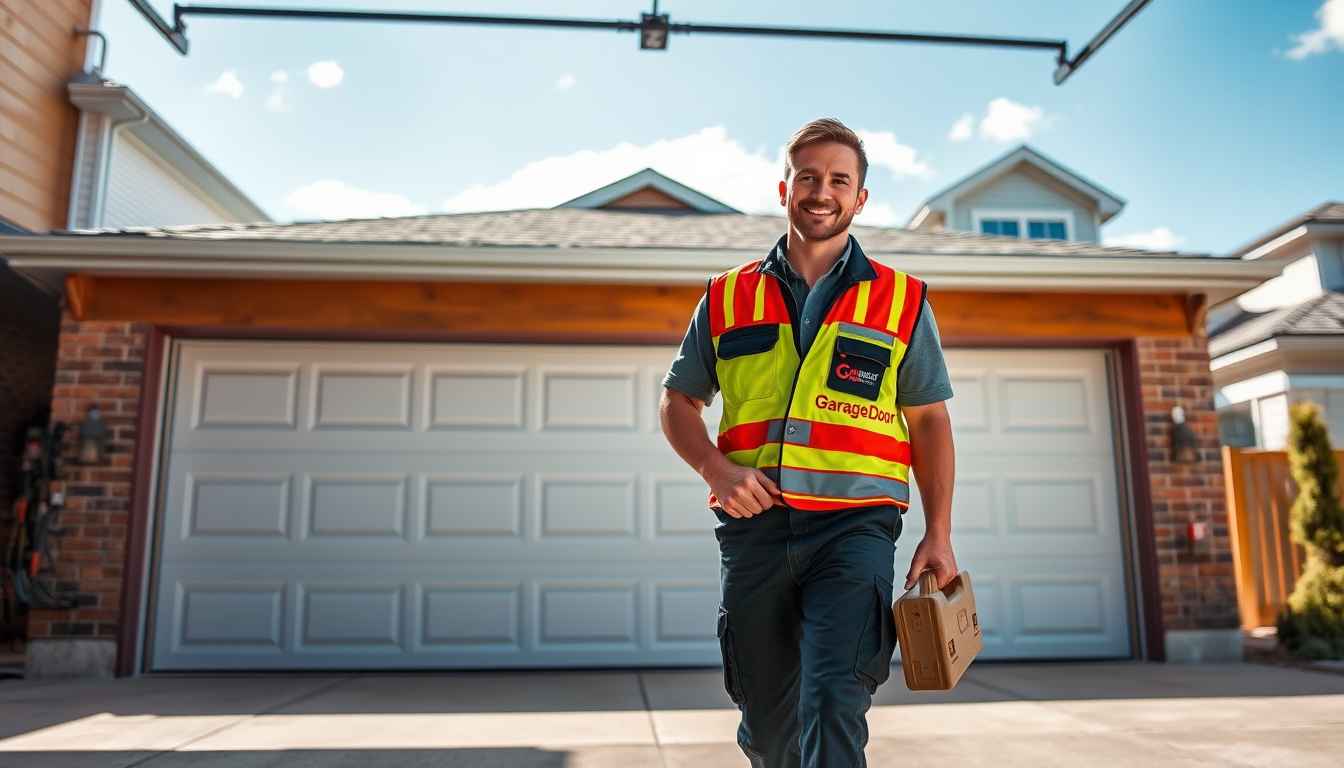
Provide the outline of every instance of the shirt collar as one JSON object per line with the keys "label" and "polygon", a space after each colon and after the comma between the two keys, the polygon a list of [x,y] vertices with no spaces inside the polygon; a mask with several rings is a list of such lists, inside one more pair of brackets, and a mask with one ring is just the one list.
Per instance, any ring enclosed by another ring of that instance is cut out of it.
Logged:
{"label": "shirt collar", "polygon": [[[876,273],[872,267],[857,240],[851,235],[848,239],[846,247],[832,269],[845,273],[851,282],[856,282],[875,279]],[[773,271],[783,276],[798,276],[786,256],[787,235],[780,238],[758,268],[758,272]]]}

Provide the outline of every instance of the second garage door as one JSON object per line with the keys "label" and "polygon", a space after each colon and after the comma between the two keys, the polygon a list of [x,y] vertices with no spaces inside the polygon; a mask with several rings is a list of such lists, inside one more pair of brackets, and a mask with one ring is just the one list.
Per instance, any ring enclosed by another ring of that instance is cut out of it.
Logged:
{"label": "second garage door", "polygon": [[[671,352],[668,348],[240,342],[184,342],[174,347],[162,510],[156,535],[151,663],[154,669],[354,669],[716,664],[717,551],[700,481],[667,448],[656,427],[656,401]],[[959,450],[954,536],[959,559],[974,573],[987,635],[986,658],[1128,656],[1129,632],[1105,357],[1100,351],[949,351],[957,396],[951,401]],[[903,573],[922,526],[916,506],[897,550],[897,569]]]}

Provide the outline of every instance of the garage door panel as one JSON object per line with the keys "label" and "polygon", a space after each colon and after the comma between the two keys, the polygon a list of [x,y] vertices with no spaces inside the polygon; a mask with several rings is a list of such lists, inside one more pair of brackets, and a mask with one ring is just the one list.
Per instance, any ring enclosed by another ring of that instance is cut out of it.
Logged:
{"label": "garage door panel", "polygon": [[[156,547],[151,666],[157,669],[356,669],[717,664],[718,553],[702,481],[679,460],[658,433],[657,410],[661,377],[675,350],[663,348],[253,342],[193,342],[176,344],[162,517]],[[988,659],[1125,655],[1129,652],[1121,531],[1104,354],[1073,350],[949,350],[958,459],[953,538],[960,563],[974,573]],[[924,527],[917,486],[895,557],[903,575]],[[703,414],[712,435],[722,410],[718,399]]]}

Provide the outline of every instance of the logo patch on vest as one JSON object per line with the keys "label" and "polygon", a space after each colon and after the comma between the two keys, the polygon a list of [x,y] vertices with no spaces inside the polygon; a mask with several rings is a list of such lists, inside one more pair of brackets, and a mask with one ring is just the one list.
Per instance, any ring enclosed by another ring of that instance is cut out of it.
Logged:
{"label": "logo patch on vest", "polygon": [[845,337],[837,337],[826,385],[835,390],[874,401],[878,399],[884,374],[890,358],[890,352],[882,347]]}

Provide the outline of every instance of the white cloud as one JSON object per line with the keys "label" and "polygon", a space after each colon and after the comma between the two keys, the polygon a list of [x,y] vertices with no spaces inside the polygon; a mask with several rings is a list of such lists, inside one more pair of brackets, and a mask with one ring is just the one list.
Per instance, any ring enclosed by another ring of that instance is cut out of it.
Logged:
{"label": "white cloud", "polygon": [[222,72],[216,80],[206,88],[208,92],[227,96],[234,99],[239,99],[244,91],[244,86],[238,77],[235,70],[230,69]]}
{"label": "white cloud", "polygon": [[857,130],[862,140],[871,166],[885,168],[897,176],[927,177],[933,174],[927,163],[920,159],[916,150],[910,146],[899,143],[893,133],[885,131],[873,131]]}
{"label": "white cloud", "polygon": [[559,77],[555,83],[555,90],[568,90],[574,87],[577,82],[576,77],[571,73],[565,73]]}
{"label": "white cloud", "polygon": [[723,126],[713,126],[685,136],[639,145],[623,143],[601,150],[583,150],[530,162],[508,177],[489,184],[473,185],[445,200],[443,208],[450,211],[497,210],[553,206],[648,167],[744,211],[782,213],[778,202],[777,183],[782,178],[783,160],[782,148],[772,156],[762,148],[750,151],[728,136]]}
{"label": "white cloud", "polygon": [[1104,244],[1110,246],[1124,247],[1160,251],[1169,251],[1176,250],[1185,242],[1185,238],[1176,234],[1170,229],[1166,227],[1158,227],[1150,230],[1112,237],[1104,237]]}
{"label": "white cloud", "polygon": [[270,80],[273,85],[265,103],[265,108],[272,112],[288,112],[291,108],[287,95],[288,73],[283,70],[274,70],[270,76]]}
{"label": "white cloud", "polygon": [[331,220],[336,219],[409,216],[424,213],[424,209],[402,194],[375,192],[359,188],[338,180],[327,179],[318,181],[294,190],[286,198],[286,204],[302,218]]}
{"label": "white cloud", "polygon": [[307,73],[310,83],[319,88],[328,89],[340,85],[344,77],[344,70],[336,61],[317,61],[308,67]]}
{"label": "white cloud", "polygon": [[1287,57],[1296,60],[1300,60],[1314,54],[1324,53],[1331,49],[1344,49],[1344,0],[1325,0],[1314,16],[1319,20],[1319,28],[1296,36],[1297,45],[1286,53]]}
{"label": "white cloud", "polygon": [[1039,107],[1026,106],[1006,98],[1000,97],[989,102],[984,116],[980,123],[979,130],[982,137],[993,141],[1005,143],[1024,140],[1030,137],[1044,116],[1044,111]]}
{"label": "white cloud", "polygon": [[[495,183],[473,185],[445,200],[442,209],[453,212],[551,207],[649,167],[744,212],[783,215],[776,188],[783,175],[784,155],[782,144],[772,155],[764,146],[749,150],[728,136],[724,126],[712,126],[688,135],[640,145],[623,143],[601,150],[584,150],[534,161]],[[864,136],[871,162],[900,175],[924,175],[931,171],[910,149],[896,142],[893,135],[868,131]],[[891,205],[872,198],[855,222],[875,226],[896,226],[901,218]]]}
{"label": "white cloud", "polygon": [[974,116],[970,113],[965,113],[959,118],[954,123],[949,132],[947,138],[955,142],[959,142],[969,140],[972,136],[974,121]]}

